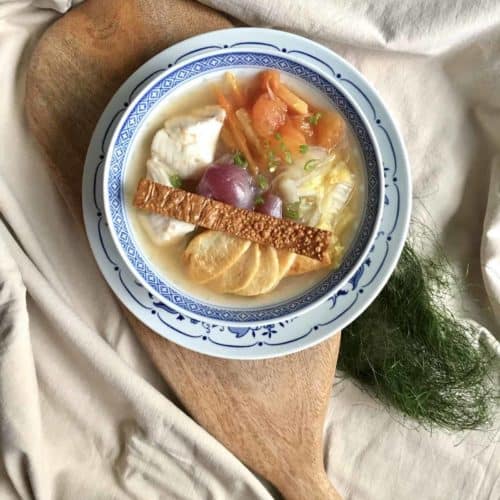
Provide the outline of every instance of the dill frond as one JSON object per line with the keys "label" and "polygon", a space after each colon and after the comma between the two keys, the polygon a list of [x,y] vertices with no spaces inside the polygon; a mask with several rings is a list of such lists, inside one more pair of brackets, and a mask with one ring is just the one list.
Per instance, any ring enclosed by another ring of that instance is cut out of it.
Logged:
{"label": "dill frond", "polygon": [[459,319],[444,303],[453,288],[453,271],[442,254],[432,258],[418,256],[411,243],[407,243],[394,273],[380,295],[361,317],[343,331],[339,361],[339,368],[359,381],[377,397],[427,427],[437,426],[451,430],[475,429],[490,424],[495,406],[499,399],[498,385],[493,379],[499,371],[499,360],[487,347],[477,342],[477,326]]}

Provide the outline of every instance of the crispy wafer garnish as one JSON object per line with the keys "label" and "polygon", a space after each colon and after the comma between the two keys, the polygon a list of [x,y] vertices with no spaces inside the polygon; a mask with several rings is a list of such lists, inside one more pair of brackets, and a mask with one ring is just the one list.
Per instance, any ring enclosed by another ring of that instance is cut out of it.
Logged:
{"label": "crispy wafer garnish", "polygon": [[303,225],[287,219],[281,219],[257,212],[242,209],[180,189],[172,188],[152,181],[148,179],[142,179],[139,184],[135,196],[134,205],[138,208],[170,217],[200,226],[209,229],[225,232],[246,240],[280,249],[284,249],[325,262],[329,262],[328,248],[332,236],[331,232]]}

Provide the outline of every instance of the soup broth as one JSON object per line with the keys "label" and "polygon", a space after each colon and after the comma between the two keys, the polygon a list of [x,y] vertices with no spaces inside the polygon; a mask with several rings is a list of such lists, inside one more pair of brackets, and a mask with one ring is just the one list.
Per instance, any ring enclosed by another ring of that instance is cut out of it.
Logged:
{"label": "soup broth", "polygon": [[[127,161],[125,184],[126,203],[132,231],[144,256],[156,270],[181,291],[185,291],[203,300],[223,306],[242,308],[277,303],[302,294],[338,266],[356,234],[364,207],[365,193],[365,177],[362,157],[359,145],[347,122],[341,144],[334,148],[337,161],[342,161],[354,179],[353,186],[335,229],[337,244],[344,249],[331,266],[296,276],[285,276],[274,289],[266,293],[251,297],[219,292],[204,284],[197,283],[191,279],[185,269],[184,254],[186,247],[197,232],[190,233],[173,243],[162,245],[155,244],[145,229],[145,219],[148,215],[133,207],[134,194],[140,179],[146,176],[147,171],[146,164],[150,156],[154,136],[168,119],[184,115],[204,106],[218,104],[213,85],[226,89],[227,83],[225,74],[213,74],[201,81],[197,80],[170,95],[148,115],[136,135]],[[292,92],[299,96],[314,110],[335,110],[326,97],[302,81],[288,75],[280,74],[281,79]],[[257,92],[258,70],[243,69],[238,72],[238,85],[249,94]],[[215,154],[215,160],[228,153],[235,154],[219,137]],[[310,113],[311,126],[314,127],[315,115],[321,120],[320,112],[316,111]],[[300,150],[314,150],[314,145],[308,146],[304,143]],[[275,175],[286,169],[286,163],[282,160],[282,165]],[[314,162],[309,165],[304,165],[304,169],[315,167]],[[273,187],[273,175],[268,183]]]}

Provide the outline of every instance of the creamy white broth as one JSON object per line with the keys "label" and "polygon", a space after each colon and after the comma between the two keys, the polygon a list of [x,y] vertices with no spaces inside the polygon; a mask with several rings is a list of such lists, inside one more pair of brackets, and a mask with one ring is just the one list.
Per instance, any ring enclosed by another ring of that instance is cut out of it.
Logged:
{"label": "creamy white broth", "polygon": [[[322,270],[284,278],[273,291],[259,296],[249,297],[217,293],[206,286],[198,284],[190,280],[184,267],[183,252],[192,235],[189,235],[177,244],[161,246],[153,244],[139,219],[145,215],[131,205],[138,181],[146,175],[146,162],[150,155],[151,142],[156,131],[161,128],[165,119],[188,112],[203,105],[215,103],[212,85],[221,81],[224,73],[217,73],[184,85],[182,89],[169,95],[148,116],[133,140],[130,154],[126,161],[125,192],[127,209],[132,230],[143,255],[154,269],[178,289],[201,299],[218,305],[239,308],[247,308],[277,303],[301,294],[307,290],[329,273],[331,269]],[[346,210],[352,211],[352,221],[339,236],[340,241],[347,250],[358,228],[364,204],[364,190],[365,182],[361,156],[358,144],[352,132],[348,126],[348,139],[352,147],[348,164],[356,179],[356,185]],[[328,99],[318,91],[304,82],[286,74],[280,73],[283,82],[317,108],[333,108]],[[239,81],[244,81],[256,75],[261,70],[241,69],[236,74]]]}

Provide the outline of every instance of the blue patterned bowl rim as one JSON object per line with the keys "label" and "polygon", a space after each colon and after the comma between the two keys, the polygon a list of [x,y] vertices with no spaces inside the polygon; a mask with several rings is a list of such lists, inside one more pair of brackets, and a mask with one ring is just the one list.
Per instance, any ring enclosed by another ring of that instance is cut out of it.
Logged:
{"label": "blue patterned bowl rim", "polygon": [[[165,71],[146,86],[129,105],[120,120],[111,139],[106,155],[103,182],[103,197],[106,216],[115,245],[131,272],[150,292],[176,309],[203,320],[210,319],[227,324],[251,325],[264,324],[296,316],[312,308],[330,297],[348,281],[364,259],[373,243],[382,214],[383,192],[383,167],[375,136],[362,112],[351,96],[319,68],[313,67],[287,54],[277,55],[265,49],[235,49],[230,52],[212,52],[207,55],[192,58]],[[347,119],[360,145],[365,166],[366,182],[366,197],[364,213],[356,235],[339,268],[331,272],[322,280],[300,295],[278,303],[246,309],[211,304],[178,289],[158,272],[143,253],[134,236],[125,205],[124,185],[127,161],[135,135],[153,108],[173,91],[196,78],[215,72],[237,68],[274,68],[300,78],[322,92]]]}

